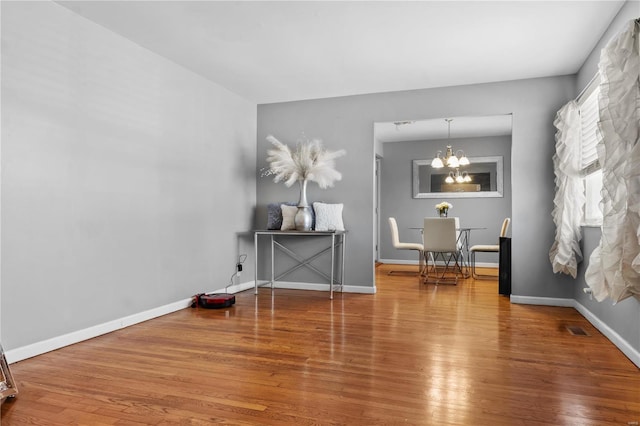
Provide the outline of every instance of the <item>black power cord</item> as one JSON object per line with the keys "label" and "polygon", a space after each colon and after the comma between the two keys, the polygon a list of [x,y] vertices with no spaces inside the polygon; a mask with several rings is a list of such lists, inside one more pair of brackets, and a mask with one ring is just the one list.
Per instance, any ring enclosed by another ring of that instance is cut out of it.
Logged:
{"label": "black power cord", "polygon": [[238,262],[236,263],[234,273],[231,275],[229,284],[225,287],[225,291],[227,291],[228,287],[232,285],[235,277],[240,277],[243,269],[243,264],[248,256],[246,254],[242,254],[238,256]]}

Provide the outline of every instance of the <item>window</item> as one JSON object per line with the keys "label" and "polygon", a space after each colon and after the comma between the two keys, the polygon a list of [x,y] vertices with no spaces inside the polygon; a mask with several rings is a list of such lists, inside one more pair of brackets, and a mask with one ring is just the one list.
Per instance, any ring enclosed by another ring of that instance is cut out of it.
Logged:
{"label": "window", "polygon": [[598,159],[596,147],[600,138],[598,127],[599,112],[598,99],[600,91],[599,86],[599,78],[596,76],[578,99],[581,121],[581,173],[584,179],[585,193],[586,197],[585,208],[582,223],[583,226],[600,226],[602,223],[602,213],[600,207],[602,184],[602,173],[601,166]]}
{"label": "window", "polygon": [[603,216],[600,207],[600,203],[602,199],[601,192],[603,186],[602,181],[603,177],[602,170],[600,169],[584,177],[586,199],[585,200],[585,209],[582,224],[584,226],[602,226]]}

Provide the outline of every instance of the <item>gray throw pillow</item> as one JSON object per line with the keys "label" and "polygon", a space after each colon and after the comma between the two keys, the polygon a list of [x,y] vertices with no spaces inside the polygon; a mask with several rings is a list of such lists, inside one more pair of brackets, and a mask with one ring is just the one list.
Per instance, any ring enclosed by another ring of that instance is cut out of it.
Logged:
{"label": "gray throw pillow", "polygon": [[294,202],[283,202],[279,203],[272,203],[268,204],[267,209],[267,230],[280,230],[282,225],[282,217],[281,204],[292,206],[296,206],[298,204]]}

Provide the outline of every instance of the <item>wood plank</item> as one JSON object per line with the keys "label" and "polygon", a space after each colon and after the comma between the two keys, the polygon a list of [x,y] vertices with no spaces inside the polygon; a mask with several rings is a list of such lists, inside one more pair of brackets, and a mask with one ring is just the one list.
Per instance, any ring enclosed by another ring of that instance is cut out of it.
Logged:
{"label": "wood plank", "polygon": [[[2,425],[172,425],[176,424],[299,425],[334,424],[357,425],[394,424],[435,425],[623,425],[640,420],[640,370],[573,308],[515,305],[497,294],[497,281],[467,279],[454,286],[423,285],[412,276],[388,275],[389,270],[415,269],[410,265],[380,265],[376,267],[377,295],[339,294],[331,302],[323,292],[276,289],[261,289],[257,298],[250,290],[236,295],[236,306],[221,310],[187,309],[11,365],[20,394],[2,405]],[[582,327],[589,336],[572,336],[567,326]]]}

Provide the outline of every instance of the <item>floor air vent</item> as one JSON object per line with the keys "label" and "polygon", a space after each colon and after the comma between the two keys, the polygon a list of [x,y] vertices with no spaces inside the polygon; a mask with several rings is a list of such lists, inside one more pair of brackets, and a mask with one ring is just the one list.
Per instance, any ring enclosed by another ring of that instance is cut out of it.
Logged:
{"label": "floor air vent", "polygon": [[582,327],[578,326],[568,326],[566,327],[570,334],[576,336],[589,336],[589,335]]}

